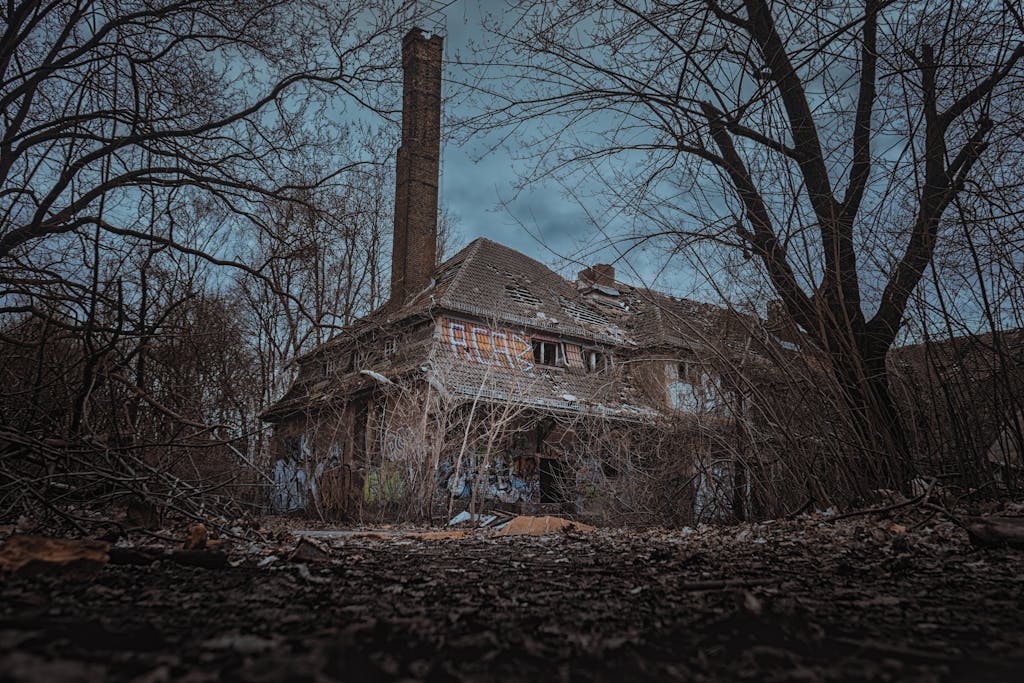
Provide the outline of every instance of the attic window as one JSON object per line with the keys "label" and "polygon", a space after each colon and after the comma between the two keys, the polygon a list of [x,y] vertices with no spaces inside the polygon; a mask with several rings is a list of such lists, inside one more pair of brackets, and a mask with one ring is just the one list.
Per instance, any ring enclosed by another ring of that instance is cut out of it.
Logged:
{"label": "attic window", "polygon": [[565,357],[563,345],[559,342],[537,339],[532,340],[534,362],[538,365],[543,365],[559,367],[565,367]]}
{"label": "attic window", "polygon": [[515,285],[509,285],[505,287],[507,296],[513,300],[526,305],[534,307],[538,307],[541,303],[540,299],[525,288]]}

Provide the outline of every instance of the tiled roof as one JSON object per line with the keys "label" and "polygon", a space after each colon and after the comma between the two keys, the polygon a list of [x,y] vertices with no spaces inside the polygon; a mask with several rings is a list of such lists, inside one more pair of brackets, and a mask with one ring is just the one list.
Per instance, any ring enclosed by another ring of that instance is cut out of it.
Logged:
{"label": "tiled roof", "polygon": [[513,370],[496,363],[488,366],[455,358],[446,342],[439,339],[434,347],[429,362],[432,374],[449,392],[468,399],[478,396],[493,403],[507,403],[513,406],[526,406],[569,414],[592,415],[630,419],[645,419],[655,417],[657,412],[649,403],[624,377],[625,369],[620,367],[587,373],[583,368],[537,366],[528,371]]}
{"label": "tiled roof", "polygon": [[423,299],[433,295],[436,306],[445,310],[464,313],[488,320],[504,322],[563,335],[615,344],[623,340],[623,331],[565,279],[539,262],[513,249],[484,238],[479,238],[438,268],[438,286],[413,305],[423,305]]}
{"label": "tiled roof", "polygon": [[[542,334],[586,344],[614,347],[620,356],[630,356],[635,350],[677,348],[733,347],[740,342],[730,318],[739,316],[718,307],[617,283],[613,287],[577,287],[541,263],[513,249],[480,237],[436,268],[433,286],[400,308],[383,308],[360,320],[300,361],[307,360],[334,347],[341,349],[418,318],[454,316],[479,320],[496,329],[517,330],[525,334]],[[554,369],[541,366],[529,376],[514,377],[509,371],[454,358],[450,348],[436,333],[433,342],[418,347],[415,359],[406,353],[401,360],[374,364],[373,369],[389,377],[426,367],[452,392],[469,397],[480,395],[495,401],[511,400],[555,411],[627,417],[654,415],[656,411],[619,371],[587,373],[581,368]],[[355,370],[347,376],[295,385],[267,414],[280,413],[283,408],[301,404],[303,400],[340,398],[373,384]]]}

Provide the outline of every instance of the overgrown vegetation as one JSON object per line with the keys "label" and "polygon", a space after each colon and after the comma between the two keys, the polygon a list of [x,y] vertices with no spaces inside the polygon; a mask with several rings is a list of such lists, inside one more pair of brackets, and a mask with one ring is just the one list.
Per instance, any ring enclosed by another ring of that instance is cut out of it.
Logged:
{"label": "overgrown vegetation", "polygon": [[[513,401],[454,398],[421,381],[384,388],[372,418],[384,428],[357,466],[339,467],[330,433],[311,435],[301,458],[309,513],[326,518],[438,520],[466,505],[474,514],[533,492],[507,492],[501,479],[521,450],[541,465],[526,439],[537,430],[573,434],[550,477],[561,495],[548,503],[613,524],[677,525],[871,504],[894,491],[907,495],[937,483],[961,496],[1019,491],[1024,437],[1020,181],[1024,21],[1013,2],[868,2],[861,4],[736,2],[616,2],[518,3],[525,21],[497,28],[512,56],[491,77],[520,77],[542,95],[505,103],[480,80],[487,109],[466,132],[556,122],[544,170],[578,169],[604,179],[608,209],[629,209],[638,229],[629,239],[652,242],[701,272],[753,341],[746,355],[703,339],[705,370],[720,379],[719,414],[683,415],[654,424],[535,414]],[[384,302],[392,190],[390,118],[401,34],[417,20],[415,2],[95,2],[9,3],[0,53],[0,359],[0,518],[39,517],[75,527],[80,506],[120,505],[148,514],[236,515],[272,509],[276,461],[259,413],[288,387],[295,359]],[[580,115],[641,140],[577,136]],[[359,113],[333,133],[320,125],[328,112],[346,105]],[[595,167],[596,159],[637,152],[638,165]],[[784,304],[777,325],[756,320],[776,298]]]}

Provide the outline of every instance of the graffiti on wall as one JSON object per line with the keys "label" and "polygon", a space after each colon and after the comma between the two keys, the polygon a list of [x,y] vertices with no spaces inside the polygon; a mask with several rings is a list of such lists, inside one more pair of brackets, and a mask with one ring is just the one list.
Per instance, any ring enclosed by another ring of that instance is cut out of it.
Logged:
{"label": "graffiti on wall", "polygon": [[728,406],[723,399],[724,395],[721,379],[695,364],[682,363],[667,365],[668,392],[670,404],[674,409],[695,414],[713,414],[728,415]]}
{"label": "graffiti on wall", "polygon": [[501,367],[528,372],[534,370],[533,348],[529,339],[519,334],[506,330],[498,330],[474,323],[450,319],[441,321],[443,333],[455,358],[484,365]]}
{"label": "graffiti on wall", "polygon": [[499,451],[486,458],[484,453],[468,454],[463,460],[457,476],[454,462],[445,462],[438,473],[441,485],[457,498],[469,499],[476,487],[477,497],[483,500],[493,500],[505,503],[536,503],[540,501],[540,481],[536,458],[532,455],[522,455],[507,451]]}
{"label": "graffiti on wall", "polygon": [[363,489],[364,502],[368,504],[389,504],[401,502],[405,498],[408,488],[405,471],[407,465],[421,456],[417,452],[422,440],[413,427],[402,425],[388,427],[382,430],[381,437],[380,463],[369,467],[365,473]]}
{"label": "graffiti on wall", "polygon": [[291,436],[285,439],[285,451],[282,458],[276,460],[274,467],[274,487],[272,493],[272,505],[275,511],[284,513],[297,511],[308,507],[310,494],[315,495],[316,479],[323,471],[323,462],[310,478],[308,470],[312,459],[312,451],[309,441],[304,437]]}
{"label": "graffiti on wall", "polygon": [[394,463],[386,462],[381,466],[370,470],[365,474],[363,490],[364,502],[368,504],[385,504],[401,502],[405,498],[408,488],[401,468]]}

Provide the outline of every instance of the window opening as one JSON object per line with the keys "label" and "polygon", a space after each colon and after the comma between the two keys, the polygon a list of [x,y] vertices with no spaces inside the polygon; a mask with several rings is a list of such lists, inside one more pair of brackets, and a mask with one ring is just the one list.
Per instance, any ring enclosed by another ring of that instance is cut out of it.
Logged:
{"label": "window opening", "polygon": [[585,370],[589,373],[597,372],[605,370],[611,363],[607,354],[597,349],[583,349],[582,354],[583,362]]}
{"label": "window opening", "polygon": [[564,349],[562,343],[544,340],[535,339],[532,342],[534,360],[536,364],[543,365],[561,367],[565,365]]}

